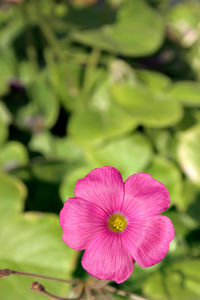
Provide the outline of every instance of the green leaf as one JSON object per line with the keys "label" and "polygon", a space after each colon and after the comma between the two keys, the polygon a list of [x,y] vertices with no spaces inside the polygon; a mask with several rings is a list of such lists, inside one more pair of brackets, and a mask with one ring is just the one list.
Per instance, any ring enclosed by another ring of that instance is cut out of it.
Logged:
{"label": "green leaf", "polygon": [[55,149],[54,138],[52,134],[48,131],[43,131],[38,134],[33,135],[29,143],[29,148],[33,151],[42,153],[45,157],[53,157],[54,152],[55,154]]}
{"label": "green leaf", "polygon": [[181,81],[183,82],[179,82],[172,85],[170,90],[168,91],[167,96],[171,97],[175,101],[180,103],[187,107],[191,107],[200,106],[200,84],[196,82],[188,81]]}
{"label": "green leaf", "polygon": [[20,143],[16,141],[12,141],[8,142],[0,148],[0,169],[10,170],[14,168],[26,165],[28,162],[28,154],[26,148]]}
{"label": "green leaf", "polygon": [[83,145],[87,146],[91,144],[98,143],[108,138],[117,136],[125,132],[135,128],[136,122],[130,117],[116,106],[112,105],[112,106],[101,112],[101,111],[89,109],[85,110],[79,110],[75,113],[71,117],[68,129],[69,133],[73,138],[75,140],[79,143]]}
{"label": "green leaf", "polygon": [[61,138],[57,137],[55,140],[55,149],[56,157],[63,159],[67,161],[73,161],[80,164],[81,163],[85,160],[84,152],[83,149],[78,146],[73,140],[68,137]]}
{"label": "green leaf", "polygon": [[[110,64],[110,70],[109,78],[110,84],[115,83],[113,82],[120,83],[128,83],[133,85],[137,83],[138,81],[136,70],[131,67],[125,60],[118,59],[114,59]],[[109,86],[110,88],[110,85]]]}
{"label": "green leaf", "polygon": [[5,221],[9,222],[9,219],[12,218],[17,215],[22,211],[24,205],[24,201],[26,197],[27,193],[27,191],[25,185],[20,181],[14,177],[11,176],[7,174],[1,173],[0,174],[0,215],[1,215],[0,219],[0,223]]}
{"label": "green leaf", "polygon": [[[72,38],[79,42],[83,43],[90,46],[100,48],[100,49],[124,55],[133,56],[141,56],[153,53],[155,51],[159,48],[163,40],[164,30],[163,22],[161,16],[142,0],[124,0],[117,10],[116,19],[112,24],[106,24],[99,27],[86,30],[74,31],[72,34]],[[90,18],[89,14],[87,18]]]}
{"label": "green leaf", "polygon": [[[28,213],[22,214],[20,213],[24,205],[24,201],[26,196],[26,190],[23,184],[18,180],[8,175],[0,174],[0,226],[4,229],[0,231],[0,268],[7,268],[52,276],[56,276],[65,278],[69,278],[72,270],[72,266],[71,262],[74,255],[74,251],[66,246],[61,240],[62,233],[57,216],[48,214],[44,215],[36,213]],[[18,300],[35,299],[36,296],[39,300],[45,298],[30,291],[31,283],[36,279],[32,278],[11,276],[0,280],[1,298],[7,300],[14,299]],[[65,296],[68,289],[67,285],[39,280],[51,292]]]}
{"label": "green leaf", "polygon": [[80,69],[79,65],[72,61],[68,61],[67,63],[63,63],[63,62],[59,64],[57,62],[55,63],[49,53],[48,58],[48,75],[53,88],[55,92],[59,98],[63,106],[66,110],[74,110],[77,105],[79,101],[80,85]]}
{"label": "green leaf", "polygon": [[171,205],[176,204],[178,208],[183,208],[181,195],[182,185],[181,174],[178,169],[173,163],[168,160],[163,158],[164,157],[155,156],[151,164],[145,171],[146,172],[152,175],[153,178],[163,183],[167,188],[169,192],[171,201]]}
{"label": "green leaf", "polygon": [[17,114],[17,122],[18,126],[35,132],[39,132],[45,128],[50,128],[54,125],[56,121],[58,116],[59,108],[58,101],[54,94],[54,92],[51,87],[46,78],[46,74],[44,73],[38,76],[37,80],[33,81],[27,89],[28,97],[29,95],[30,100],[29,104],[20,108]]}
{"label": "green leaf", "polygon": [[[17,64],[16,58],[14,52],[14,51],[9,48],[6,47],[5,49],[0,48],[0,96],[4,95],[4,94],[8,93],[9,89],[9,84],[12,79],[15,78],[16,72],[15,68]],[[0,31],[0,40],[1,38],[1,29]]]}
{"label": "green leaf", "polygon": [[171,299],[173,300],[186,299],[184,300],[192,299],[196,300],[199,299],[200,293],[200,289],[199,285],[200,275],[199,268],[200,270],[200,260],[196,259],[186,259],[184,260],[179,260],[175,261],[168,265],[163,269],[159,271],[155,271],[146,281],[144,285],[144,291],[147,297],[152,297],[156,300],[167,300]]}
{"label": "green leaf", "polygon": [[111,90],[114,100],[119,104],[132,116],[134,120],[140,124],[147,126],[154,127],[162,127],[171,126],[177,123],[182,117],[182,109],[180,105],[169,99],[163,94],[159,95],[155,95],[152,91],[142,86],[131,86],[127,84],[123,84],[119,85],[113,85]]}
{"label": "green leaf", "polygon": [[199,1],[192,0],[190,1],[185,1],[175,4],[177,5],[172,6],[167,15],[167,20],[169,24],[170,28],[177,37],[182,45],[186,47],[191,47],[198,39],[199,35],[198,26],[200,15],[200,6],[198,2]]}
{"label": "green leaf", "polygon": [[179,212],[174,209],[170,209],[170,210],[164,212],[163,214],[169,217],[171,220],[174,226],[175,230],[175,240],[181,238],[179,237],[184,237],[191,231],[197,228],[198,226],[198,222],[185,213]]}
{"label": "green leaf", "polygon": [[190,179],[190,180],[199,185],[200,185],[200,158],[199,154],[200,144],[200,126],[198,125],[184,132],[179,135],[179,142],[177,148],[177,157],[179,161],[181,167],[184,172]]}
{"label": "green leaf", "polygon": [[[57,276],[63,278],[69,278],[72,270],[72,266],[71,262],[75,252],[62,242],[61,238],[62,234],[58,219],[58,217],[51,215],[41,215],[26,213],[24,216],[15,221],[6,224],[0,234],[1,249],[0,252],[0,264],[1,268],[7,268],[52,276]],[[41,300],[45,298],[30,291],[31,282],[36,280],[33,278],[29,279],[21,277],[13,277],[1,279],[0,283],[1,293],[1,297],[6,300],[14,299],[18,300],[33,299],[36,297]],[[43,283],[48,290],[59,295],[65,295],[68,290],[68,286],[63,284],[48,282],[40,279],[39,282]]]}
{"label": "green leaf", "polygon": [[[144,87],[140,86],[133,86],[122,84],[124,85],[113,85],[111,89],[114,100],[125,108],[126,110],[130,112],[133,117],[139,121],[145,123],[149,123],[154,126],[159,125],[163,125],[168,123],[173,122],[173,123],[178,121],[180,117],[180,107],[168,100],[164,99],[157,99],[154,94],[154,93]],[[172,109],[175,109],[175,114],[167,117],[166,111],[172,111]],[[164,109],[164,111],[161,110]]]}
{"label": "green leaf", "polygon": [[[192,210],[193,206],[196,200],[197,201],[198,201],[198,197],[200,193],[200,190],[198,186],[188,179],[186,178],[184,182],[183,187],[181,201],[181,206],[183,210],[188,212],[188,210]],[[195,210],[195,207],[194,208]]]}
{"label": "green leaf", "polygon": [[21,83],[23,83],[24,86],[28,86],[28,85],[32,84],[33,81],[38,74],[36,73],[36,69],[34,63],[29,60],[25,60],[19,63],[17,67],[18,67],[18,77]]}
{"label": "green leaf", "polygon": [[84,160],[84,154],[82,149],[77,145],[68,137],[58,138],[60,137],[52,135],[49,131],[44,131],[39,134],[33,135],[31,140],[29,144],[30,150],[42,153],[45,157],[52,159],[62,159],[66,161],[79,161]]}
{"label": "green leaf", "polygon": [[60,160],[48,161],[43,160],[41,161],[38,159],[31,167],[31,171],[36,178],[42,181],[54,183],[59,184],[62,180],[66,172],[67,171],[71,170],[74,166],[73,162],[65,162]]}
{"label": "green leaf", "polygon": [[15,73],[15,68],[17,64],[16,58],[14,52],[11,48],[0,49],[0,76],[1,80],[3,79],[5,83],[7,80],[7,85],[9,80],[10,80],[14,77]]}
{"label": "green leaf", "polygon": [[70,119],[68,126],[68,131],[72,138],[78,143],[83,145],[87,147],[92,144],[96,144],[105,140],[111,137],[114,137],[122,134],[128,131],[135,129],[137,124],[134,119],[114,103],[112,101],[109,92],[110,80],[105,73],[106,78],[98,84],[96,88],[93,87],[94,90],[90,97],[86,107],[79,109],[73,113]]}
{"label": "green leaf", "polygon": [[0,120],[0,145],[7,139],[8,135],[8,129],[4,122],[2,122],[1,118]]}
{"label": "green leaf", "polygon": [[3,102],[0,101],[0,120],[6,124],[7,125],[9,125],[11,123],[12,117],[6,106]]}
{"label": "green leaf", "polygon": [[0,47],[4,48],[5,49],[12,44],[15,40],[20,34],[21,32],[25,27],[25,23],[22,18],[21,15],[20,11],[14,10],[12,16],[12,18],[10,18],[9,22],[3,25],[0,31]]}
{"label": "green leaf", "polygon": [[142,134],[136,133],[126,137],[119,138],[103,145],[96,149],[92,149],[91,155],[100,166],[108,165],[109,166],[113,166],[121,172],[124,177],[124,179],[133,174],[137,172],[143,171],[150,161],[152,156],[152,151],[151,146],[148,140]]}
{"label": "green leaf", "polygon": [[137,74],[139,79],[146,85],[147,85],[149,89],[155,92],[165,92],[165,90],[169,88],[171,84],[171,82],[170,78],[163,74],[158,72],[146,70],[137,70]]}
{"label": "green leaf", "polygon": [[145,128],[145,131],[151,140],[155,147],[157,152],[163,156],[169,157],[171,153],[171,148],[173,141],[173,137],[169,129],[161,129],[149,128]]}
{"label": "green leaf", "polygon": [[78,180],[84,177],[93,169],[94,169],[94,166],[86,165],[88,166],[83,166],[75,169],[67,173],[64,178],[61,184],[59,192],[60,192],[60,196],[64,203],[68,198],[73,197],[74,197],[74,191],[75,185],[77,181]]}

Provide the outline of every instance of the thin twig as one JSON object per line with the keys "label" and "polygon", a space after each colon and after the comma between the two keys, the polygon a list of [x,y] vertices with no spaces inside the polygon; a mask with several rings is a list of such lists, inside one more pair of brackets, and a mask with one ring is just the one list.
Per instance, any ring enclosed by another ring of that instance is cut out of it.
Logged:
{"label": "thin twig", "polygon": [[53,294],[47,291],[43,285],[38,282],[33,282],[31,286],[31,289],[36,292],[44,295],[52,299],[53,300],[81,300],[84,294],[84,285],[83,287],[80,295],[76,298],[70,298],[60,297]]}
{"label": "thin twig", "polygon": [[88,300],[96,300],[96,296],[92,294],[92,292],[90,288],[86,286],[85,290]]}
{"label": "thin twig", "polygon": [[148,300],[148,299],[134,294],[132,293],[127,292],[122,290],[119,290],[111,286],[106,286],[102,289],[105,291],[116,294],[121,295],[119,296],[127,297],[133,300]]}
{"label": "thin twig", "polygon": [[80,283],[80,280],[77,279],[73,280],[62,279],[60,278],[54,277],[43,275],[31,273],[26,272],[22,272],[8,269],[2,269],[4,270],[0,270],[0,276],[5,277],[13,274],[14,275],[26,276],[40,278],[48,280],[56,281],[66,283],[73,284]]}
{"label": "thin twig", "polygon": [[104,290],[102,288],[100,291],[103,295],[103,297],[107,300],[113,300],[113,297],[109,294],[107,294],[109,293]]}

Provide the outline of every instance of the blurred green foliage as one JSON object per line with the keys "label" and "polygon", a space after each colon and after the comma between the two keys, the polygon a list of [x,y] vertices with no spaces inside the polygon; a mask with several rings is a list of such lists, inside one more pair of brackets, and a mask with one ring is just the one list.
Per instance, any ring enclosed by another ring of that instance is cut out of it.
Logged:
{"label": "blurred green foliage", "polygon": [[[17,3],[1,1],[0,8],[0,226],[0,268],[9,268],[62,277],[85,276],[75,252],[67,247],[61,240],[61,230],[58,223],[58,214],[64,201],[73,194],[76,180],[86,175],[92,168],[110,165],[120,169],[124,179],[136,172],[147,172],[167,186],[171,197],[171,207],[166,213],[173,221],[176,233],[175,239],[171,244],[169,253],[165,259],[155,267],[144,269],[137,266],[129,280],[118,287],[157,300],[194,300],[200,299],[200,228],[200,25],[200,3],[196,0],[175,1],[165,0],[114,0],[100,1],[24,0]],[[30,280],[12,277],[0,280],[0,299],[5,300],[43,299],[43,296],[33,294],[29,289]],[[56,293],[66,295],[68,290],[65,285],[44,284]]]}

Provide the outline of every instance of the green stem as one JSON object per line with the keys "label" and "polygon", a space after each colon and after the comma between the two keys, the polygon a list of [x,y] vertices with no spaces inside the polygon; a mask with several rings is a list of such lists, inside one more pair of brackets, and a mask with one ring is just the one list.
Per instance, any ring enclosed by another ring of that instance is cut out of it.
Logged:
{"label": "green stem", "polygon": [[30,24],[29,13],[26,1],[23,1],[22,6],[22,16],[24,20],[24,22],[26,26],[26,42],[27,40],[26,46],[26,50],[28,58],[30,61],[33,67],[35,72],[38,70],[38,59],[35,47],[34,45],[32,32],[30,28],[31,22]]}
{"label": "green stem", "polygon": [[91,81],[92,75],[96,68],[98,64],[100,56],[100,50],[96,48],[93,48],[91,52],[91,54],[88,60],[85,72],[83,84],[82,91],[82,97],[84,102],[89,93],[91,85]]}
{"label": "green stem", "polygon": [[36,12],[38,17],[38,22],[43,33],[48,43],[52,48],[57,58],[64,59],[65,57],[64,53],[63,52],[60,48],[59,42],[56,36],[50,26],[50,22],[46,19],[46,16],[42,15],[41,12],[40,8],[39,1],[34,1],[35,5]]}

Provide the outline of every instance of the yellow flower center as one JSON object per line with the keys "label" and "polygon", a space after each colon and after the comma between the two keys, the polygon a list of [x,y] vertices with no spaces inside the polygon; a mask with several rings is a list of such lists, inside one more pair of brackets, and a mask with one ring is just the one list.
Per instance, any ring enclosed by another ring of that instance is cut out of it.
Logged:
{"label": "yellow flower center", "polygon": [[124,231],[127,226],[127,221],[124,216],[121,216],[123,215],[116,213],[118,214],[115,214],[109,217],[108,222],[108,226],[111,231],[119,233],[120,232]]}

